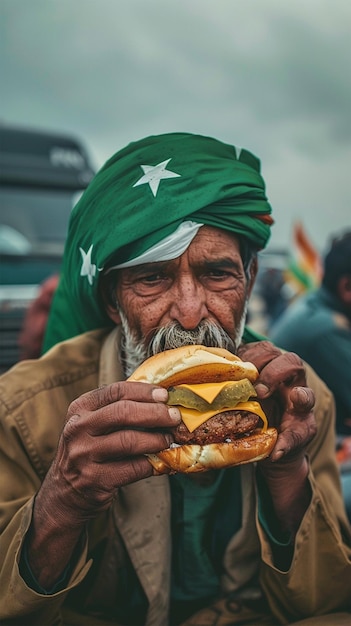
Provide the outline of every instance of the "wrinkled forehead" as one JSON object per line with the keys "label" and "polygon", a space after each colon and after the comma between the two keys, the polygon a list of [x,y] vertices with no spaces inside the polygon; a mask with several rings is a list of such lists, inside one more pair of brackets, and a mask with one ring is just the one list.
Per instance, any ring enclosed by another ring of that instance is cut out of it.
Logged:
{"label": "wrinkled forehead", "polygon": [[240,254],[241,250],[239,238],[234,234],[217,227],[208,226],[190,221],[186,221],[173,233],[165,238],[137,257],[124,263],[113,265],[106,270],[104,274],[108,274],[113,270],[144,266],[148,264],[164,262],[180,258],[186,252],[191,255],[203,256],[206,257],[210,251],[212,256],[220,256],[223,248]]}
{"label": "wrinkled forehead", "polygon": [[202,226],[196,235],[182,254],[172,259],[166,259],[132,265],[114,270],[121,282],[125,282],[145,276],[145,274],[166,273],[171,272],[174,276],[178,273],[192,271],[197,272],[223,270],[227,269],[242,272],[245,268],[241,253],[240,239],[236,236],[223,230],[212,227]]}
{"label": "wrinkled forehead", "polygon": [[241,257],[241,249],[240,238],[235,234],[216,227],[215,227],[205,225],[200,228],[188,247],[186,251],[190,257],[195,257],[194,256],[212,259],[227,257]]}

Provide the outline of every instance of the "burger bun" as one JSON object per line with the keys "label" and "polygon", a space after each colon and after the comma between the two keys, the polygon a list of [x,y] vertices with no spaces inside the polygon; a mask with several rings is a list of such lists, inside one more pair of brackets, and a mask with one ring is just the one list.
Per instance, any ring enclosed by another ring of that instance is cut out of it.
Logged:
{"label": "burger bun", "polygon": [[275,428],[268,428],[265,432],[261,431],[229,442],[208,444],[202,446],[194,444],[179,445],[174,444],[170,447],[155,454],[148,454],[147,456],[154,469],[154,474],[195,473],[231,467],[259,461],[269,456],[277,440],[277,432]]}

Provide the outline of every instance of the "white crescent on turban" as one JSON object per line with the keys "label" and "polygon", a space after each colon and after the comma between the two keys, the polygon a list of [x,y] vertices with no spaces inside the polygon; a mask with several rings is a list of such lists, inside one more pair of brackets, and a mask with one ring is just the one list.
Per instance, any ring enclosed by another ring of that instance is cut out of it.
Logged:
{"label": "white crescent on turban", "polygon": [[115,269],[119,269],[131,267],[142,264],[164,261],[178,258],[188,247],[200,228],[204,225],[188,220],[181,223],[179,227],[170,235],[166,237],[139,256],[131,260],[111,267],[105,272],[106,274]]}

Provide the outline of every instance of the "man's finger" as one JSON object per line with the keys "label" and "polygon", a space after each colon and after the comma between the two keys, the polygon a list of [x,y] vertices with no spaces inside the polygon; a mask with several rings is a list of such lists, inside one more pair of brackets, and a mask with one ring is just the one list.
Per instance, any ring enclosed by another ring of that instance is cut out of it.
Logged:
{"label": "man's finger", "polygon": [[287,389],[298,386],[303,387],[306,382],[306,378],[304,365],[300,357],[294,353],[280,353],[280,355],[272,360],[263,368],[255,385],[255,388],[259,398],[267,397],[279,388],[281,393],[285,394],[284,390],[280,388],[283,386]]}
{"label": "man's finger", "polygon": [[315,397],[313,392],[311,388],[305,387],[297,386],[292,388],[289,395],[289,399],[292,405],[289,411],[300,415],[307,414],[311,412],[314,406],[315,402]]}
{"label": "man's finger", "polygon": [[281,350],[274,346],[271,342],[267,341],[261,341],[241,345],[238,351],[238,356],[243,360],[249,361],[254,363],[259,372],[270,362],[274,359],[278,357],[282,354]]}
{"label": "man's finger", "polygon": [[81,411],[83,409],[90,411],[94,411],[98,409],[121,400],[133,400],[139,402],[166,402],[168,397],[167,390],[161,388],[147,383],[139,382],[117,382],[97,388],[84,394],[71,403],[68,412],[68,416]]}

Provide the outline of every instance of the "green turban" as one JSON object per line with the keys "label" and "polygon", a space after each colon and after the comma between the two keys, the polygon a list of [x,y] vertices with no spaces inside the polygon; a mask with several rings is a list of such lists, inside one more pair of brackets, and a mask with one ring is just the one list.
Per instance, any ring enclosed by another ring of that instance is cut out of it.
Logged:
{"label": "green turban", "polygon": [[72,212],[67,237],[60,280],[52,305],[45,340],[45,350],[60,341],[92,329],[112,325],[98,297],[98,276],[107,266],[119,264],[134,259],[171,234],[186,220],[216,227],[245,237],[258,249],[262,249],[268,242],[272,222],[271,209],[265,194],[265,185],[260,173],[260,161],[249,152],[208,137],[184,133],[173,133],[149,137],[130,144],[110,158],[95,176]]}

